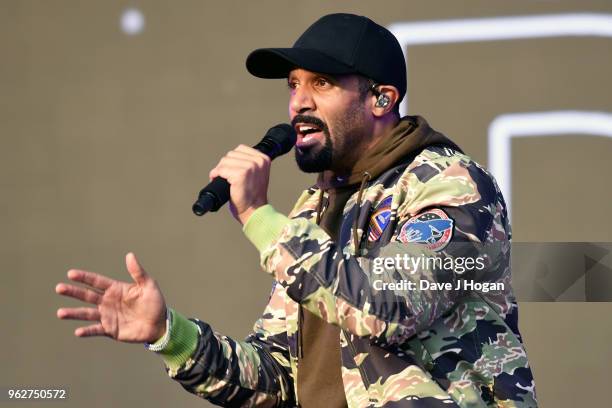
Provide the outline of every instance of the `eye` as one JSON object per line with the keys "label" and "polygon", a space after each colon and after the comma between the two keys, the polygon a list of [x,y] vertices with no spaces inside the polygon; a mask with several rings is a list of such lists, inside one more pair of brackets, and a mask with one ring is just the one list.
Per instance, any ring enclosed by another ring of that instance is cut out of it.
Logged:
{"label": "eye", "polygon": [[330,81],[326,78],[322,77],[318,77],[315,81],[315,85],[319,87],[324,87],[329,85],[330,83]]}
{"label": "eye", "polygon": [[288,88],[292,90],[296,88],[298,84],[297,85],[297,81],[293,80],[289,80],[287,83]]}

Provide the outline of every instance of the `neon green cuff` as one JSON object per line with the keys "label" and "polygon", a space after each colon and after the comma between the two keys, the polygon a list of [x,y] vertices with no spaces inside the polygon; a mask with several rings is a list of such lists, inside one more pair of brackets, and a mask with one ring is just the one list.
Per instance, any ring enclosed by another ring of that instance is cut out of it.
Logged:
{"label": "neon green cuff", "polygon": [[255,246],[261,253],[275,242],[280,236],[283,229],[290,221],[288,217],[278,212],[270,205],[266,204],[253,212],[243,227],[243,231],[247,237]]}
{"label": "neon green cuff", "polygon": [[191,357],[195,351],[197,346],[199,332],[196,324],[169,307],[168,309],[171,314],[170,338],[166,346],[158,352],[161,356],[168,368],[173,369],[177,369],[183,365]]}

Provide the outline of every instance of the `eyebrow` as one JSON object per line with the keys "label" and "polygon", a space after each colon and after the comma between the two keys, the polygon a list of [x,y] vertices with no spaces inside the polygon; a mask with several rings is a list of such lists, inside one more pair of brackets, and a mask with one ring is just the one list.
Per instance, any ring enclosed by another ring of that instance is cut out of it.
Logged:
{"label": "eyebrow", "polygon": [[[315,75],[315,77],[322,77],[328,79],[332,82],[336,84],[340,82],[341,78],[344,75],[336,75],[324,73],[313,72]],[[296,78],[292,75],[294,74],[289,74],[287,78],[287,83]]]}

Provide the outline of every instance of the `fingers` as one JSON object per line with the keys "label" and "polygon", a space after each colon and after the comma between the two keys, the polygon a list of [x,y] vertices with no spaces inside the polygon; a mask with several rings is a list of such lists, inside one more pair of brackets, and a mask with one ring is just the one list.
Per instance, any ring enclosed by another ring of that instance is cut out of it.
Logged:
{"label": "fingers", "polygon": [[268,159],[269,161],[269,157],[263,153],[249,146],[242,144],[241,144],[233,151],[243,152],[250,155],[254,156],[258,156],[264,159]]}
{"label": "fingers", "polygon": [[68,271],[68,278],[74,281],[84,283],[103,291],[112,285],[113,280],[105,276],[96,273],[80,270],[73,269]]}
{"label": "fingers", "polygon": [[101,323],[97,323],[99,324],[94,324],[89,326],[77,328],[74,332],[76,336],[80,337],[103,336],[107,336],[107,335]]}
{"label": "fingers", "polygon": [[142,285],[146,283],[150,278],[149,276],[139,263],[135,255],[131,252],[126,255],[126,266],[128,271],[132,278],[138,285]]}
{"label": "fingers", "polygon": [[57,313],[57,317],[61,319],[76,320],[100,321],[100,314],[97,308],[81,307],[77,308],[62,308],[58,309]]}
{"label": "fingers", "polygon": [[58,294],[73,298],[92,304],[96,304],[96,305],[101,303],[102,296],[98,293],[88,288],[84,288],[68,284],[60,283],[54,288]]}
{"label": "fingers", "polygon": [[248,158],[260,167],[269,164],[271,161],[270,157],[259,151],[251,147],[242,144],[237,146],[234,150],[228,153],[228,156],[231,152],[235,157],[244,159]]}
{"label": "fingers", "polygon": [[227,153],[220,161],[215,168],[210,171],[209,176],[211,180],[218,176],[224,177],[232,185],[230,178],[236,174],[235,170],[247,170],[255,168],[261,169],[264,168],[270,164],[271,160],[268,156],[246,145],[239,145],[237,148]]}
{"label": "fingers", "polygon": [[235,171],[238,170],[243,171],[247,170],[251,167],[251,163],[247,161],[225,156],[219,163],[209,174],[209,177],[211,180],[218,176],[225,178],[230,184],[233,184],[233,180],[235,175],[239,175],[240,173]]}
{"label": "fingers", "polygon": [[236,150],[229,151],[226,155],[225,157],[238,158],[236,159],[247,160],[253,160],[259,157],[252,154],[246,153],[246,152],[235,149]]}

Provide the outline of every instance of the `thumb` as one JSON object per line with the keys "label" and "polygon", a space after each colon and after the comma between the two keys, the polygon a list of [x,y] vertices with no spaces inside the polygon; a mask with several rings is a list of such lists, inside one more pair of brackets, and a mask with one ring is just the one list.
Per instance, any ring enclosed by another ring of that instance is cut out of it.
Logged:
{"label": "thumb", "polygon": [[150,278],[146,271],[142,267],[139,263],[134,254],[131,252],[126,255],[126,266],[133,280],[139,285],[143,285]]}

